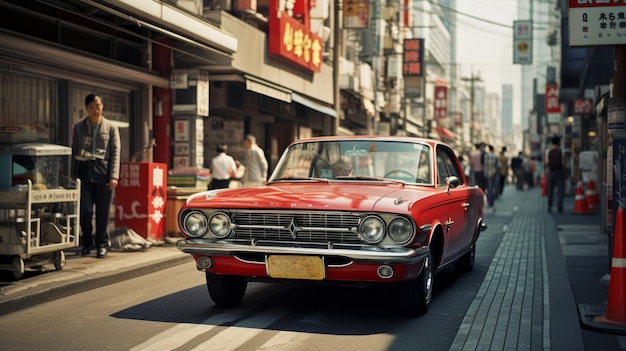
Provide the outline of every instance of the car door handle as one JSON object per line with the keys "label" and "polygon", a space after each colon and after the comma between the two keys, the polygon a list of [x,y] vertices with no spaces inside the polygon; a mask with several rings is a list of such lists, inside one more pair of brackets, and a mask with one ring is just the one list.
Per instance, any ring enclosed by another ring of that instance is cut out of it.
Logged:
{"label": "car door handle", "polygon": [[461,204],[463,205],[461,206],[463,206],[465,211],[467,211],[470,205],[470,203],[469,202],[465,202]]}

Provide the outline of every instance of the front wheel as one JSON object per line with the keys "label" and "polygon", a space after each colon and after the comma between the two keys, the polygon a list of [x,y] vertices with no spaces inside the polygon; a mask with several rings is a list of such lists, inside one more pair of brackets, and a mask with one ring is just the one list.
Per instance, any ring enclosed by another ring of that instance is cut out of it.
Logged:
{"label": "front wheel", "polygon": [[206,280],[209,293],[212,299],[216,305],[226,307],[233,307],[239,305],[244,295],[247,288],[247,283],[243,277],[237,276],[219,275],[207,272],[206,273]]}
{"label": "front wheel", "polygon": [[424,265],[420,274],[416,279],[401,283],[400,290],[400,299],[402,308],[404,312],[410,315],[422,315],[426,313],[429,307],[432,295],[434,274],[432,267],[432,255],[429,250],[428,256],[424,260]]}

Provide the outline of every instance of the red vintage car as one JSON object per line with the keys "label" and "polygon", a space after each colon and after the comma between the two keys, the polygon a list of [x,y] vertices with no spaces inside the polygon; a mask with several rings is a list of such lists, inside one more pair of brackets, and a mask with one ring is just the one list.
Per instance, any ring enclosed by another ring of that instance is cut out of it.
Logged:
{"label": "red vintage car", "polygon": [[425,314],[430,304],[435,273],[452,263],[460,271],[470,271],[474,265],[475,247],[480,231],[484,229],[484,193],[479,187],[469,185],[453,150],[445,144],[435,140],[405,137],[384,137],[354,136],[350,137],[319,137],[293,142],[284,152],[266,186],[253,188],[226,189],[203,192],[191,195],[179,213],[179,224],[184,238],[176,244],[180,250],[193,256],[198,269],[205,272],[209,294],[217,305],[232,306],[239,304],[243,298],[249,281],[350,283],[360,287],[375,284],[393,285],[403,310],[411,314]]}

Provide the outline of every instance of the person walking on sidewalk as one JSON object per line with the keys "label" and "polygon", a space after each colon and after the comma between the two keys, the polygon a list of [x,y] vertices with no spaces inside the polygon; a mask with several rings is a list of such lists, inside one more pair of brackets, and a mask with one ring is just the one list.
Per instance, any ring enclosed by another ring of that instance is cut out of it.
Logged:
{"label": "person walking on sidewalk", "polygon": [[563,206],[565,186],[566,170],[566,165],[564,155],[560,147],[560,137],[554,136],[551,142],[551,147],[546,151],[544,159],[545,160],[544,167],[547,173],[547,182],[548,212],[551,212],[551,208],[553,204],[554,193],[555,187],[558,193],[557,196],[557,204],[559,213],[563,212]]}
{"label": "person walking on sidewalk", "polygon": [[486,189],[484,167],[483,168],[484,156],[484,143],[475,143],[475,149],[470,155],[470,163],[471,171],[473,179],[473,185],[478,185],[483,191]]}
{"label": "person walking on sidewalk", "polygon": [[513,157],[511,161],[511,168],[513,172],[515,180],[516,188],[518,190],[523,190],[524,179],[523,177],[524,173],[523,168],[523,153],[519,152],[517,156]]}
{"label": "person walking on sidewalk", "polygon": [[85,100],[85,104],[88,116],[75,123],[73,127],[72,142],[72,176],[81,180],[80,226],[82,231],[83,246],[81,252],[83,256],[89,255],[94,246],[94,240],[92,220],[95,206],[95,246],[98,258],[106,257],[109,244],[108,226],[113,195],[113,190],[117,187],[120,172],[121,146],[120,134],[117,126],[111,121],[103,116],[103,104],[102,97],[97,94],[89,94]]}
{"label": "person walking on sidewalk", "polygon": [[484,172],[486,180],[487,188],[487,200],[489,208],[493,208],[495,200],[497,196],[498,189],[497,188],[497,182],[499,175],[499,160],[497,155],[495,154],[493,145],[488,145],[487,151],[484,157]]}
{"label": "person walking on sidewalk", "polygon": [[212,179],[209,185],[209,190],[227,188],[229,188],[230,180],[235,177],[237,169],[236,164],[232,156],[227,154],[227,144],[221,144],[216,147],[218,155],[213,158],[211,164]]}
{"label": "person walking on sidewalk", "polygon": [[507,147],[503,146],[499,155],[500,168],[499,172],[498,193],[499,196],[503,194],[503,189],[506,184],[509,171],[508,159],[506,155]]}
{"label": "person walking on sidewalk", "polygon": [[252,135],[248,134],[244,139],[244,145],[247,150],[243,164],[244,168],[244,173],[242,181],[244,187],[255,187],[265,185],[267,178],[268,164],[263,151],[256,143],[256,138]]}

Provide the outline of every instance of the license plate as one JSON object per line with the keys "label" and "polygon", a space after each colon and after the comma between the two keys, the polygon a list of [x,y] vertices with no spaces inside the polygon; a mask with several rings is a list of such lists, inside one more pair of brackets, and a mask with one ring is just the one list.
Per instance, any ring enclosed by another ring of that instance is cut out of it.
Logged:
{"label": "license plate", "polygon": [[296,279],[319,280],[324,279],[324,266],[321,257],[313,256],[276,255],[268,256],[267,263],[267,269],[270,277],[275,278]]}

